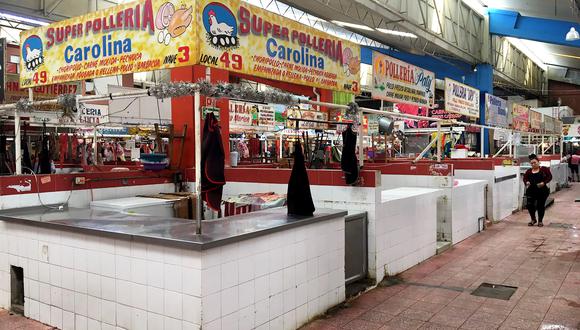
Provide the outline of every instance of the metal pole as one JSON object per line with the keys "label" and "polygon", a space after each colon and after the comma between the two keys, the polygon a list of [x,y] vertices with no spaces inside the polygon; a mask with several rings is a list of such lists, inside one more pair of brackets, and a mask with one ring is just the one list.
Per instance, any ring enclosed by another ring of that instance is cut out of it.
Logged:
{"label": "metal pole", "polygon": [[202,233],[202,208],[203,206],[201,192],[201,129],[200,98],[200,94],[197,90],[194,95],[194,123],[195,145],[195,185],[196,207],[196,216],[197,224],[196,233],[201,236]]}
{"label": "metal pole", "polygon": [[442,146],[442,138],[441,133],[442,135],[441,128],[441,123],[439,122],[437,122],[437,138],[436,136],[437,142],[437,162],[439,163],[441,162]]}
{"label": "metal pole", "polygon": [[510,143],[509,148],[509,155],[511,159],[513,155],[512,144],[513,138],[514,136],[513,131],[510,135],[510,140],[509,138]]}
{"label": "metal pole", "polygon": [[359,160],[359,166],[361,169],[364,165],[364,153],[363,146],[364,148],[363,133],[363,112],[359,112],[359,125],[358,129],[359,141],[359,148],[358,152]]}
{"label": "metal pole", "polygon": [[481,142],[480,151],[480,157],[484,158],[485,147],[484,149],[485,143],[485,128],[481,127],[483,128],[480,128],[480,138]]}
{"label": "metal pole", "polygon": [[15,135],[14,139],[15,147],[15,175],[22,175],[22,156],[21,139],[20,116],[19,112],[16,109],[14,112],[14,129]]}

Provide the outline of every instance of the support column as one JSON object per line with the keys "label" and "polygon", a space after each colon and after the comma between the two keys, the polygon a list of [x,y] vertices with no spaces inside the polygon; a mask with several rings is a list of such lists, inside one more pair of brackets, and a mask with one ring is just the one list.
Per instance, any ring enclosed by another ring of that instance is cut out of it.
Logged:
{"label": "support column", "polygon": [[[485,95],[489,93],[489,94],[493,94],[493,67],[489,64],[479,64],[475,67],[477,68],[475,85],[474,87],[480,90],[480,115],[479,122],[482,126],[486,124],[485,115]],[[482,158],[486,154],[490,154],[489,129],[481,128],[482,131],[480,140],[480,148],[482,152]]]}

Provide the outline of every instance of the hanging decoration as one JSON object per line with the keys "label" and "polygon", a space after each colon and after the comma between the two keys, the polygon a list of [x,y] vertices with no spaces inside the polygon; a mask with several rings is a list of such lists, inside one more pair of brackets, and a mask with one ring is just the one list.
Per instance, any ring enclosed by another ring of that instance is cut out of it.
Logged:
{"label": "hanging decoration", "polygon": [[58,104],[62,106],[63,110],[62,118],[67,118],[71,120],[71,121],[75,121],[76,115],[78,111],[77,103],[77,99],[75,94],[62,94],[58,96]]}

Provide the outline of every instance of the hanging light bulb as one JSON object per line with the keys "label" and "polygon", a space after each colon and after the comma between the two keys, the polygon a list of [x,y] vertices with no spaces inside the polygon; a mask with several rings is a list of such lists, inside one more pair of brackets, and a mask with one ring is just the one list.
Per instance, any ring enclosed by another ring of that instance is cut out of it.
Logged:
{"label": "hanging light bulb", "polygon": [[576,31],[574,27],[571,27],[569,32],[566,35],[566,41],[575,41],[580,39],[580,35],[579,35],[578,31]]}

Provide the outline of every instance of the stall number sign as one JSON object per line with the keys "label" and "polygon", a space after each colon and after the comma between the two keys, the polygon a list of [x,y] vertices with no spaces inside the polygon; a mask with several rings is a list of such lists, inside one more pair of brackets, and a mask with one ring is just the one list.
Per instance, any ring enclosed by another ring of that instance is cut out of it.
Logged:
{"label": "stall number sign", "polygon": [[220,118],[220,108],[207,106],[205,107],[203,107],[203,117],[205,118],[208,113],[213,113],[215,117],[219,122]]}

